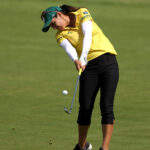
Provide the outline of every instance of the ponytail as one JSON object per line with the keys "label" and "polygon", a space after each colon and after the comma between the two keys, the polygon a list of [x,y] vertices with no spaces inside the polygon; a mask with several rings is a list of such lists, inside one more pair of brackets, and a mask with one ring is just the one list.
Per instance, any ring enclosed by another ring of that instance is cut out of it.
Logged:
{"label": "ponytail", "polygon": [[81,8],[77,7],[79,8],[76,7],[64,4],[65,5],[60,6],[60,9],[61,7],[63,11],[66,15],[68,13],[77,11],[77,10]]}

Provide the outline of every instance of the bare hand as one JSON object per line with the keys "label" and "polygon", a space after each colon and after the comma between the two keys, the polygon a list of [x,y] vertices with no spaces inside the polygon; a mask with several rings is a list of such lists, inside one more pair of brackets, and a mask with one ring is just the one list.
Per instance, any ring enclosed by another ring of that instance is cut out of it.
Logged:
{"label": "bare hand", "polygon": [[75,60],[74,62],[77,70],[79,71],[81,67],[82,70],[83,72],[86,66],[84,65],[83,67],[81,61],[79,60]]}

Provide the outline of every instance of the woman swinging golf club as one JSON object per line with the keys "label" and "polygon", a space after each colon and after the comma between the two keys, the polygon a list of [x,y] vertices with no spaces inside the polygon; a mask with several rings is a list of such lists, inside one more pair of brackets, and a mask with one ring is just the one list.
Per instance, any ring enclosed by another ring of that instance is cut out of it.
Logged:
{"label": "woman swinging golf club", "polygon": [[94,21],[89,12],[86,8],[78,8],[71,6],[63,5],[59,7],[56,6],[47,8],[46,10],[42,12],[41,17],[44,22],[44,25],[42,29],[43,32],[47,32],[49,29],[51,27],[58,30],[56,37],[57,41],[65,50],[70,57],[73,61],[78,71],[79,71],[81,67],[82,71],[83,71],[80,77],[79,101],[80,107],[77,121],[78,125],[78,143],[73,150],[92,150],[92,145],[86,141],[88,130],[90,126],[91,122],[91,118],[92,112],[94,106],[95,98],[99,90],[101,94],[100,99],[100,108],[102,117],[101,121],[102,127],[103,140],[101,145],[100,150],[108,150],[113,130],[114,122],[115,119],[113,110],[114,98],[119,76],[118,66],[117,61],[115,55],[117,55],[116,51],[111,43],[99,27]]}

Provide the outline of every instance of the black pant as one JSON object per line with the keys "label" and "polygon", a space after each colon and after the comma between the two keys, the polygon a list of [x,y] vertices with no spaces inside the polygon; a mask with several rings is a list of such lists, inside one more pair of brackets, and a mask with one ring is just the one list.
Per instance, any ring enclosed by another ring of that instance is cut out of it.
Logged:
{"label": "black pant", "polygon": [[85,69],[82,73],[80,79],[79,101],[80,105],[79,110],[78,120],[77,121],[79,125],[90,125],[92,112],[94,106],[95,98],[99,89],[101,94],[100,99],[100,107],[102,118],[101,124],[112,124],[114,120],[115,119],[113,110],[114,98],[117,85],[119,77],[119,74],[117,61],[115,56],[108,53],[107,53],[94,59],[88,62],[88,64]]}

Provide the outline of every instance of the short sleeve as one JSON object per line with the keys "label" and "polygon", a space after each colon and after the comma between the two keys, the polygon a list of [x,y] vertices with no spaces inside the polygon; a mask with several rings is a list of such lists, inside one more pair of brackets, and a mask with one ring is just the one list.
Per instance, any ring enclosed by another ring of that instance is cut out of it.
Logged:
{"label": "short sleeve", "polygon": [[89,12],[86,8],[82,8],[80,12],[80,18],[81,16],[80,22],[82,23],[86,21],[90,21],[91,20],[92,21],[93,20]]}
{"label": "short sleeve", "polygon": [[64,36],[62,36],[64,35],[58,32],[56,35],[56,39],[59,44],[64,40],[65,40]]}

